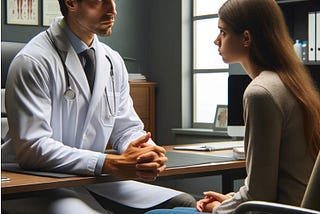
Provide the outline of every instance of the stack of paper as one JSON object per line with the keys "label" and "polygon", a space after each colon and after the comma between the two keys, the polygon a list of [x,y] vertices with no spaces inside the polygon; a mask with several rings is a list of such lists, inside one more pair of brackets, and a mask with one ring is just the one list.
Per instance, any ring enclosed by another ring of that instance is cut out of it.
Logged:
{"label": "stack of paper", "polygon": [[244,148],[242,145],[241,147],[237,147],[233,148],[233,155],[235,159],[241,160],[245,159],[245,153]]}
{"label": "stack of paper", "polygon": [[139,73],[129,73],[129,81],[134,82],[145,82],[147,81],[145,76]]}

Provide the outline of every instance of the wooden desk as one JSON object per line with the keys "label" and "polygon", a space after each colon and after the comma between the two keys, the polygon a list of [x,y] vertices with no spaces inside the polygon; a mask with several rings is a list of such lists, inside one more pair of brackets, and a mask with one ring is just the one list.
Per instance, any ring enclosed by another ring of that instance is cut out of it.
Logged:
{"label": "wooden desk", "polygon": [[1,171],[1,177],[5,177],[10,178],[10,181],[1,182],[1,194],[6,195],[20,193],[45,190],[64,187],[77,186],[89,184],[116,181],[115,177],[109,176],[94,177],[86,176],[79,176],[64,178],[56,178],[40,176],[11,172],[5,171]]}
{"label": "wooden desk", "polygon": [[[194,178],[206,176],[221,175],[222,177],[222,193],[228,193],[234,191],[234,180],[238,179],[242,179],[246,177],[245,160],[232,160],[234,161],[219,162],[215,162],[203,164],[180,167],[167,168],[155,182],[155,183],[159,180],[170,180],[175,179],[177,180],[183,178]],[[187,151],[191,153],[205,155],[222,156],[226,154],[231,155],[233,150],[223,150],[221,151],[201,152],[191,151]],[[167,151],[172,151],[174,146],[174,145],[170,146],[164,146]],[[200,144],[188,144],[188,146],[198,145]],[[187,152],[185,151],[181,151],[175,150],[175,152]],[[178,146],[183,146],[182,144]]]}
{"label": "wooden desk", "polygon": [[[112,176],[93,177],[87,176],[78,176],[66,178],[55,178],[39,176],[3,171],[1,171],[1,176],[10,178],[10,181],[4,182],[1,183],[1,194],[5,199],[15,197],[24,193],[52,189],[56,188],[67,187],[114,181],[118,180]],[[233,179],[244,178],[245,174],[245,161],[228,161],[226,162],[212,163],[182,167],[178,167],[168,168],[162,173],[158,179],[176,179],[190,177],[198,177],[212,175],[222,175],[223,183],[223,192],[233,191]],[[206,152],[201,154],[216,154],[221,151],[216,151],[214,152]],[[169,152],[173,146],[164,146]]]}
{"label": "wooden desk", "polygon": [[[241,170],[245,168],[245,161],[243,160],[235,160],[231,161],[211,163],[210,163],[180,167],[167,168],[161,175],[162,176],[171,176],[184,175],[198,173],[210,173],[218,171],[222,171],[231,170],[241,169]],[[188,151],[188,153],[198,154],[203,155],[218,155],[223,153],[227,151],[225,150],[221,151],[201,152],[192,151]],[[168,151],[173,151],[173,149],[174,145],[170,146],[164,146],[164,148]],[[175,150],[175,152],[181,152],[185,153],[186,151],[179,150]],[[188,144],[188,146],[198,145],[196,144]],[[180,145],[178,146],[182,146],[184,145]]]}

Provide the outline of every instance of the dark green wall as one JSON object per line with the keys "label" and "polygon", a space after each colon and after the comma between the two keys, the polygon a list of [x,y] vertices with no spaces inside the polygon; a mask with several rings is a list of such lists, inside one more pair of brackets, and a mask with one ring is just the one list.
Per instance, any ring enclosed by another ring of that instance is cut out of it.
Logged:
{"label": "dark green wall", "polygon": [[[147,49],[147,55],[150,78],[153,81],[158,82],[156,105],[157,103],[156,116],[157,139],[160,144],[170,144],[174,143],[172,137],[171,128],[182,127],[182,117],[183,113],[182,104],[182,81],[183,75],[186,71],[183,67],[185,59],[183,58],[182,33],[182,1],[184,3],[189,2],[186,0],[147,0],[148,4],[150,21],[148,34],[149,46]],[[188,58],[187,63],[192,61]],[[189,97],[192,94],[188,93]]]}
{"label": "dark green wall", "polygon": [[[189,67],[190,60],[189,56],[183,57],[183,48],[182,33],[182,3],[187,4],[190,0],[120,0],[116,2],[118,14],[113,33],[109,38],[99,38],[116,50],[124,57],[128,57],[136,59],[138,61],[126,61],[128,71],[133,73],[140,72],[146,75],[148,80],[154,82],[158,83],[156,90],[156,127],[157,143],[161,145],[174,143],[171,131],[171,128],[182,127],[182,115],[189,115],[189,100],[183,109],[182,102],[182,81],[183,75],[188,76],[188,70],[183,67]],[[39,26],[29,26],[9,25],[5,24],[5,1],[1,1],[2,14],[1,21],[1,40],[6,41],[27,42],[35,35],[46,28]],[[187,87],[184,92],[186,96],[190,96],[191,88]],[[190,125],[190,116],[186,116],[187,125]]]}
{"label": "dark green wall", "polygon": [[[117,10],[118,8],[118,15],[116,18],[116,23],[114,29],[114,33],[110,37],[106,38],[100,38],[103,42],[107,43],[116,50],[120,52],[123,57],[128,57],[138,59],[136,60],[144,59],[144,47],[140,47],[140,44],[144,44],[143,42],[145,39],[143,21],[145,18],[145,11],[144,5],[142,0],[129,0],[125,1],[118,1]],[[6,41],[25,42],[29,41],[33,36],[42,31],[47,27],[37,26],[9,25],[5,24],[5,1],[1,1],[2,14],[1,25],[1,37],[2,41]],[[137,68],[140,67],[133,63],[128,62],[128,66],[131,71],[129,72],[139,72]],[[39,7],[41,8],[41,4]],[[142,67],[142,69],[146,69]]]}

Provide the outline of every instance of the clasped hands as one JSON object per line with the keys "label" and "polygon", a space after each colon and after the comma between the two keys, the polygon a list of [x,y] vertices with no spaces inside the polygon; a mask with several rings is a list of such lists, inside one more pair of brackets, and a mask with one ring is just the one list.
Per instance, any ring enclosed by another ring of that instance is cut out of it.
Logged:
{"label": "clasped hands", "polygon": [[211,213],[213,209],[217,206],[218,206],[224,201],[232,197],[228,194],[226,195],[211,191],[208,191],[203,193],[204,194],[204,198],[198,201],[197,202],[196,207],[199,212],[207,212]]}
{"label": "clasped hands", "polygon": [[141,179],[147,181],[151,181],[155,180],[160,173],[165,170],[167,159],[165,156],[165,152],[166,152],[164,148],[156,145],[151,145],[147,143],[151,136],[148,132],[147,134],[130,143],[127,149],[120,155],[108,154],[105,160],[103,168],[103,173],[111,174],[117,176],[127,179]]}

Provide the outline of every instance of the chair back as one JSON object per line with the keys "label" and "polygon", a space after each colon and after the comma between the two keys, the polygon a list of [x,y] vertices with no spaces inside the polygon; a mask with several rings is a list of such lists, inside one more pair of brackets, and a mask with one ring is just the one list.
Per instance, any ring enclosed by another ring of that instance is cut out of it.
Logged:
{"label": "chair back", "polygon": [[16,55],[26,44],[26,43],[13,42],[1,41],[1,88],[5,88],[6,81],[9,68],[11,62]]}
{"label": "chair back", "polygon": [[315,210],[320,211],[320,152],[319,152],[311,175],[301,204],[301,207]]}

